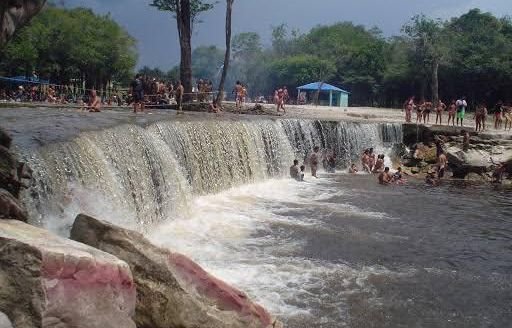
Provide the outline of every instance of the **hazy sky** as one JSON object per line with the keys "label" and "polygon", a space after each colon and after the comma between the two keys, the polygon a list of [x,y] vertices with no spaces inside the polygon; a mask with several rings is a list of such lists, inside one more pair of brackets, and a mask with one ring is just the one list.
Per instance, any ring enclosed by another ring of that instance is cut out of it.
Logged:
{"label": "hazy sky", "polygon": [[[316,25],[334,23],[340,21],[350,21],[368,26],[377,26],[388,36],[400,33],[401,26],[416,14],[423,13],[434,18],[449,18],[466,12],[472,8],[479,8],[493,13],[498,16],[512,15],[512,0],[360,0],[356,1],[350,0],[234,0],[233,33],[246,32],[258,32],[265,43],[269,43],[272,25],[273,27],[285,22],[289,28],[297,28],[305,32]],[[126,28],[128,32],[138,40],[139,66],[147,65],[152,67],[156,66],[167,70],[179,62],[179,49],[175,22],[169,13],[161,12],[149,6],[150,0],[64,0],[68,6],[83,6],[92,8],[99,13],[111,13],[112,17]],[[218,6],[212,11],[200,16],[203,22],[195,27],[193,45],[224,45],[224,23],[225,1],[221,0]]]}

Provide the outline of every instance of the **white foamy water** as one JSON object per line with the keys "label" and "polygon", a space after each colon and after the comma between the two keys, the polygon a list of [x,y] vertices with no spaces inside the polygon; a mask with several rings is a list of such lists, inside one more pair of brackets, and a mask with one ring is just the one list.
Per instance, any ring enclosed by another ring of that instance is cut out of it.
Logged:
{"label": "white foamy water", "polygon": [[[365,282],[369,274],[393,274],[380,267],[367,267],[355,269],[345,264],[305,258],[303,254],[304,242],[288,233],[295,228],[317,231],[327,229],[319,218],[312,214],[318,208],[327,206],[327,211],[353,212],[360,219],[380,219],[386,216],[381,213],[366,213],[354,206],[324,202],[330,198],[349,191],[333,189],[325,179],[313,180],[301,183],[288,179],[273,180],[236,188],[214,195],[200,197],[194,200],[189,213],[159,226],[150,233],[150,238],[156,243],[185,254],[197,261],[211,273],[245,291],[273,313],[285,318],[299,317],[310,318],[319,315],[310,312],[321,307],[332,307],[330,315],[342,320],[347,317],[346,297],[354,292],[371,292],[371,285]],[[299,215],[294,212],[308,214]]]}

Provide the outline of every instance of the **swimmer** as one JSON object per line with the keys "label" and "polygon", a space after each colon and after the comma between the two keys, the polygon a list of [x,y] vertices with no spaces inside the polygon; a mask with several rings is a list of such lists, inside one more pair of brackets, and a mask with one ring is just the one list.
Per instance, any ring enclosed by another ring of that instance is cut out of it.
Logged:
{"label": "swimmer", "polygon": [[379,155],[377,160],[373,168],[373,173],[380,173],[383,171],[385,163],[385,155]]}
{"label": "swimmer", "polygon": [[371,171],[369,164],[370,160],[369,154],[369,150],[365,150],[361,158],[361,163],[364,171],[370,173]]}
{"label": "swimmer", "polygon": [[290,168],[290,177],[293,179],[298,180],[299,176],[299,162],[298,160],[294,160],[293,164]]}
{"label": "swimmer", "polygon": [[428,185],[432,186],[436,186],[440,183],[439,182],[436,178],[435,173],[435,171],[430,170],[427,174],[425,178],[425,183]]}
{"label": "swimmer", "polygon": [[349,169],[349,173],[352,174],[356,174],[358,173],[358,169],[356,165],[356,164],[353,163],[350,167]]}
{"label": "swimmer", "polygon": [[403,184],[407,181],[403,179],[402,173],[402,169],[400,166],[395,173],[393,175],[391,180],[392,182],[401,185],[399,184]]}
{"label": "swimmer", "polygon": [[304,181],[305,171],[305,165],[301,165],[299,174],[298,175],[298,181],[302,182]]}
{"label": "swimmer", "polygon": [[391,168],[387,167],[384,170],[384,172],[380,173],[379,178],[378,176],[379,184],[384,185],[389,185],[391,181],[391,177],[389,173],[390,169]]}

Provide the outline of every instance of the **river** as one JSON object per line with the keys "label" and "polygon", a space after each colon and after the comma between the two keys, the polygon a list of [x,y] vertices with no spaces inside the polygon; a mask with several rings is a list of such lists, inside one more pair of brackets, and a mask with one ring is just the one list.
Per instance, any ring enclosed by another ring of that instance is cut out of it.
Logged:
{"label": "river", "polygon": [[343,171],[365,148],[375,147],[377,151],[389,154],[393,145],[401,142],[401,124],[372,124],[302,120],[260,120],[243,121],[156,122],[147,126],[125,125],[79,134],[71,140],[49,144],[36,151],[21,152],[34,170],[35,183],[23,197],[36,224],[66,236],[76,214],[82,212],[142,231],[157,244],[177,250],[191,257],[215,275],[242,289],[291,327],[508,327],[512,318],[512,219],[509,213],[512,203],[510,192],[484,186],[449,183],[434,189],[414,180],[403,186],[380,187],[372,175],[322,174],[318,180],[306,176],[306,182],[299,183],[286,178],[288,168],[295,157],[302,161],[315,144],[338,153],[338,167]]}

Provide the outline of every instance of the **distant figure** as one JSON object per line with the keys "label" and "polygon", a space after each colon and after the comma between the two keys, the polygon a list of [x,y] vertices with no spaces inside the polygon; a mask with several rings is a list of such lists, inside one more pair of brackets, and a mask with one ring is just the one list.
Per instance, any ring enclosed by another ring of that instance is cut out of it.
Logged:
{"label": "distant figure", "polygon": [[438,179],[442,179],[444,178],[448,162],[447,156],[446,155],[443,150],[439,156],[438,157],[437,166],[438,172]]}
{"label": "distant figure", "polygon": [[496,163],[491,157],[491,161],[495,166],[492,176],[493,178],[493,183],[497,183],[501,184],[503,179],[503,175],[504,175],[507,169],[507,164],[504,162],[500,162]]}
{"label": "distant figure", "polygon": [[393,183],[400,184],[404,184],[406,182],[403,178],[402,174],[402,170],[400,166],[395,173],[393,175],[391,180]]}
{"label": "distant figure", "polygon": [[466,97],[462,97],[461,99],[457,100],[456,104],[457,110],[457,125],[458,127],[460,121],[460,126],[464,126],[463,123],[463,121],[465,117],[466,110],[468,106],[466,99]]}
{"label": "distant figure", "polygon": [[302,182],[304,181],[305,171],[305,165],[301,165],[300,170],[298,177],[298,181]]}
{"label": "distant figure", "polygon": [[290,168],[290,177],[293,179],[298,180],[299,176],[299,162],[298,160],[294,160],[293,164]]}
{"label": "distant figure", "polygon": [[412,119],[412,111],[414,110],[415,104],[415,97],[413,96],[406,101],[404,105],[405,115],[405,119],[407,123],[410,123]]}
{"label": "distant figure", "polygon": [[358,169],[356,165],[356,164],[353,163],[350,167],[349,169],[349,173],[352,174],[356,174],[358,173]]}
{"label": "distant figure", "polygon": [[426,102],[422,101],[420,105],[416,107],[416,113],[417,115],[416,120],[416,124],[421,124],[422,122],[423,115],[423,111],[425,107],[424,104]]}
{"label": "distant figure", "polygon": [[440,182],[436,179],[435,172],[436,171],[429,170],[425,178],[425,183],[428,185],[433,186],[437,186],[439,183]]}
{"label": "distant figure", "polygon": [[512,108],[509,106],[504,106],[504,111],[503,115],[505,123],[504,126],[505,131],[507,130],[507,126],[509,126],[509,130],[512,130]]}
{"label": "distant figure", "polygon": [[208,111],[214,113],[218,113],[222,112],[222,111],[221,107],[217,106],[218,105],[214,102],[216,101],[212,101],[209,105],[209,107]]}
{"label": "distant figure", "polygon": [[183,111],[183,107],[182,109],[183,102],[184,88],[181,82],[182,81],[178,81],[176,86],[175,89],[175,98],[177,105],[178,113],[182,113]]}
{"label": "distant figure", "polygon": [[389,167],[386,167],[382,173],[381,172],[378,178],[379,184],[384,185],[389,185],[391,181],[391,177],[389,173],[390,169]]}
{"label": "distant figure", "polygon": [[373,168],[373,173],[380,173],[384,170],[385,162],[385,155],[379,155]]}
{"label": "distant figure", "polygon": [[[284,106],[284,104],[288,104],[290,97],[289,98],[289,93],[286,85],[285,87],[284,85],[283,90],[283,108]],[[282,109],[284,110],[284,108]]]}
{"label": "distant figure", "polygon": [[376,156],[373,148],[370,148],[369,151],[368,156],[369,154],[369,163],[368,161],[369,168],[369,172],[370,174],[373,170],[376,163]]}
{"label": "distant figure", "polygon": [[446,107],[446,105],[441,101],[443,100],[439,100],[436,109],[436,124],[442,125],[442,120],[443,112],[445,111]]}
{"label": "distant figure", "polygon": [[131,89],[131,94],[133,99],[133,103],[134,113],[138,113],[139,107],[141,112],[144,112],[144,86],[141,75],[137,74],[135,78],[131,83],[130,85]]}
{"label": "distant figure", "polygon": [[448,125],[450,125],[450,121],[452,121],[452,126],[455,126],[455,118],[457,110],[456,101],[457,100],[453,100],[450,105],[448,111]]}
{"label": "distant figure", "polygon": [[502,123],[503,119],[502,114],[503,116],[503,103],[500,99],[500,101],[498,101],[493,110],[493,113],[495,118],[494,122],[495,122],[494,126],[496,130],[500,128],[501,128]]}
{"label": "distant figure", "polygon": [[422,114],[423,114],[423,123],[425,124],[429,124],[430,118],[430,114],[433,108],[433,106],[432,102],[425,102],[423,106],[424,106]]}
{"label": "distant figure", "polygon": [[88,104],[87,109],[89,109],[89,112],[101,112],[101,101],[100,97],[98,97],[96,92],[95,90],[91,90]]}
{"label": "distant figure", "polygon": [[463,137],[463,151],[466,152],[469,150],[470,142],[470,137],[469,133],[465,130],[462,130],[461,133]]}
{"label": "distant figure", "polygon": [[243,86],[241,82],[239,81],[237,81],[235,85],[235,87],[233,91],[235,93],[236,101],[235,99],[236,107],[236,112],[241,113],[241,109],[243,104],[243,100],[244,96],[243,91]]}
{"label": "distant figure", "polygon": [[318,166],[321,154],[319,152],[320,148],[317,146],[315,146],[313,150],[313,152],[310,156],[309,161],[311,168],[311,173],[313,177],[318,178],[317,175]]}
{"label": "distant figure", "polygon": [[483,126],[487,110],[485,106],[486,105],[480,104],[478,105],[477,105],[475,113],[475,121],[476,131],[479,132],[484,130],[484,126]]}

